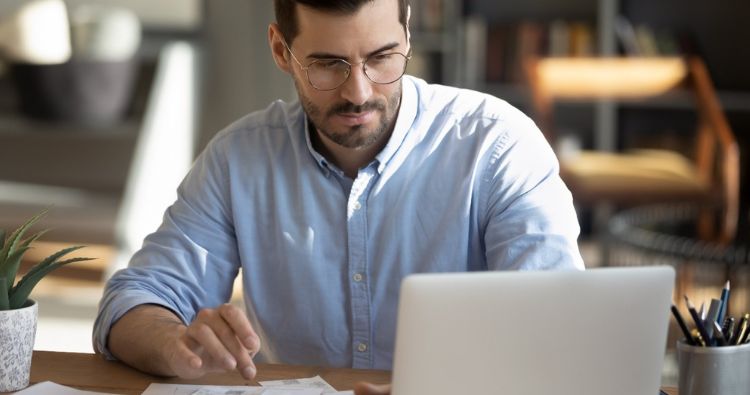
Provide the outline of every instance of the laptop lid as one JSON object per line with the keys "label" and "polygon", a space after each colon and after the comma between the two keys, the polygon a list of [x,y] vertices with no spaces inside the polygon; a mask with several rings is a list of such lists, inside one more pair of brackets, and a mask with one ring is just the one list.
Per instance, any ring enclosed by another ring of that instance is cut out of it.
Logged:
{"label": "laptop lid", "polygon": [[393,378],[393,395],[453,395],[458,394],[555,395],[653,395],[659,390],[675,272],[670,266],[591,269],[586,271],[504,272],[486,272],[412,275],[403,280],[400,297]]}

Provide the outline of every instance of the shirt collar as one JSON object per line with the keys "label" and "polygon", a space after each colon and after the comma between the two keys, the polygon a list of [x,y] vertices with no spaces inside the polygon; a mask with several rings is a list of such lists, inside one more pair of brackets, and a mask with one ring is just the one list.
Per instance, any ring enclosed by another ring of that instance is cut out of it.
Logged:
{"label": "shirt collar", "polygon": [[[381,173],[389,161],[402,144],[416,117],[418,104],[415,84],[411,77],[405,75],[402,79],[402,94],[399,111],[392,135],[384,148],[376,155],[375,159],[378,163],[377,171]],[[327,177],[331,171],[336,171],[337,169],[329,164],[325,157],[314,149],[311,139],[310,123],[307,114],[303,111],[304,134],[308,150],[314,158]]]}
{"label": "shirt collar", "polygon": [[330,174],[330,172],[336,170],[336,168],[330,166],[326,158],[322,155],[314,148],[311,140],[311,136],[310,123],[306,113],[302,109],[303,116],[302,123],[303,121],[304,134],[306,143],[308,150],[315,160],[318,165],[327,178]]}
{"label": "shirt collar", "polygon": [[405,75],[402,79],[402,96],[399,111],[392,135],[384,148],[375,157],[379,164],[377,169],[380,174],[394,154],[401,146],[416,117],[418,104],[416,88],[414,82],[410,77]]}

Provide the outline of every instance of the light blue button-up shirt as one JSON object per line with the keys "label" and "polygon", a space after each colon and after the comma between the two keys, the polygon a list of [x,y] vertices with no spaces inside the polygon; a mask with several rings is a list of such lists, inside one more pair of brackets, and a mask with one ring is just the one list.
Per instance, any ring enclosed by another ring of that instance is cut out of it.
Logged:
{"label": "light blue button-up shirt", "polygon": [[274,102],[267,109],[246,116],[218,134],[200,156],[178,190],[178,200],[166,211],[161,228],[146,238],[142,249],[134,255],[128,268],[117,273],[107,284],[94,330],[95,347],[109,356],[105,343],[112,323],[136,305],[147,303],[163,305],[189,323],[200,309],[217,306],[229,300],[234,279],[241,268],[246,311],[263,345],[257,361],[347,367],[389,369],[392,364],[399,288],[402,278],[411,273],[492,270],[583,269],[583,263],[577,247],[579,228],[569,192],[559,177],[557,160],[533,121],[502,100],[476,92],[435,85],[408,76],[403,78],[402,102],[393,134],[383,150],[351,180],[312,147],[305,114],[299,103]]}

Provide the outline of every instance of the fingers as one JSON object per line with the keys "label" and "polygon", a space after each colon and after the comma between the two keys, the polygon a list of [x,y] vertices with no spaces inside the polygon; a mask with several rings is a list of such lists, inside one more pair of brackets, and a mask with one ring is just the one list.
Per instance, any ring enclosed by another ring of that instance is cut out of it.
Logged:
{"label": "fingers", "polygon": [[[185,343],[186,347],[201,356],[201,367],[204,372],[219,370],[231,370],[236,369],[247,379],[252,379],[257,371],[251,358],[259,351],[260,342],[247,318],[241,310],[235,306],[225,304],[216,309],[205,309],[200,311],[194,321],[188,327],[185,333]],[[191,358],[186,353],[182,357]]]}
{"label": "fingers", "polygon": [[179,377],[189,379],[198,378],[206,373],[203,362],[199,355],[194,352],[185,342],[180,339],[178,339],[167,346],[170,351],[167,360],[172,372]]}
{"label": "fingers", "polygon": [[252,359],[260,351],[260,339],[254,331],[243,311],[233,305],[225,304],[218,309],[220,315],[227,324],[229,329],[228,333],[222,334],[221,339],[224,344],[232,343],[235,346],[233,354],[237,362],[237,370],[247,379],[252,379],[255,375],[257,371]]}
{"label": "fingers", "polygon": [[231,370],[235,368],[238,363],[232,353],[239,347],[244,351],[244,347],[240,345],[236,338],[232,335],[231,330],[215,313],[207,310],[202,310],[195,321],[189,325],[186,335],[199,346],[202,347],[203,352],[209,356],[213,362],[218,364],[218,368],[226,370]]}
{"label": "fingers", "polygon": [[354,392],[355,395],[389,395],[391,391],[391,384],[377,385],[371,383],[361,382],[356,384],[355,383]]}
{"label": "fingers", "polygon": [[239,339],[246,349],[250,351],[253,356],[260,350],[260,340],[250,324],[243,311],[237,307],[229,304],[225,304],[218,309],[219,313],[232,330],[237,339]]}

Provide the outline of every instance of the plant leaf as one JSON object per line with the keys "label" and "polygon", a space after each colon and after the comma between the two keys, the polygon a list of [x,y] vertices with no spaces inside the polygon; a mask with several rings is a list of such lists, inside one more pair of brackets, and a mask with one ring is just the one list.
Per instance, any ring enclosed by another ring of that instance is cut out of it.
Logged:
{"label": "plant leaf", "polygon": [[49,211],[46,209],[40,212],[32,217],[27,222],[17,229],[11,237],[11,246],[9,251],[14,251],[18,243],[22,238],[24,233],[34,224]]}
{"label": "plant leaf", "polygon": [[4,266],[0,268],[0,277],[4,277],[6,280],[7,289],[11,289],[15,280],[24,253],[31,247],[27,246],[22,246],[17,250],[10,254],[6,261]]}
{"label": "plant leaf", "polygon": [[0,229],[0,250],[4,248],[5,239],[6,233],[5,229]]}
{"label": "plant leaf", "polygon": [[42,230],[31,236],[22,242],[21,245],[23,247],[27,247],[29,246],[38,239],[49,231],[49,229],[44,229],[46,230]]}
{"label": "plant leaf", "polygon": [[44,215],[49,211],[45,209],[31,218],[25,223],[18,228],[9,236],[0,252],[0,268],[6,264],[8,256],[14,251],[19,241],[27,230]]}
{"label": "plant leaf", "polygon": [[[45,258],[45,259],[38,263],[29,270],[19,282],[15,287],[19,287],[27,278],[30,278],[35,275],[35,273],[43,270],[47,267],[56,262],[65,255],[69,253],[79,249],[84,248],[84,246],[72,246],[56,252]],[[90,260],[95,258],[84,258],[83,260]],[[64,263],[70,263],[69,260]]]}
{"label": "plant leaf", "polygon": [[8,289],[6,285],[6,280],[4,277],[0,277],[0,311],[8,310],[10,309],[9,302],[9,298]]}
{"label": "plant leaf", "polygon": [[55,262],[62,257],[67,254],[71,252],[85,247],[83,246],[73,246],[61,250],[54,253],[38,263],[29,270],[24,277],[25,278],[28,276],[32,275],[37,271],[41,270],[45,267]]}
{"label": "plant leaf", "polygon": [[35,266],[34,269],[42,267],[32,273],[28,272],[10,292],[9,297],[9,305],[11,309],[15,309],[19,308],[25,303],[36,284],[45,276],[52,271],[64,265],[75,262],[86,261],[95,259],[96,258],[80,257],[54,262],[42,266],[41,263]]}

